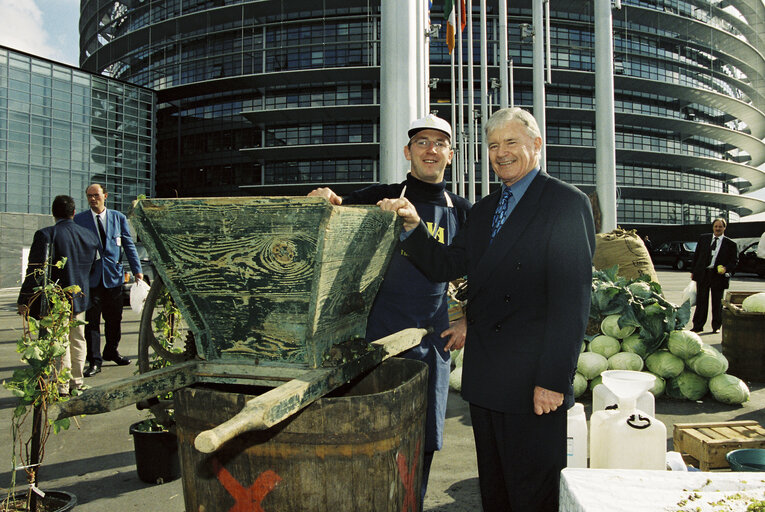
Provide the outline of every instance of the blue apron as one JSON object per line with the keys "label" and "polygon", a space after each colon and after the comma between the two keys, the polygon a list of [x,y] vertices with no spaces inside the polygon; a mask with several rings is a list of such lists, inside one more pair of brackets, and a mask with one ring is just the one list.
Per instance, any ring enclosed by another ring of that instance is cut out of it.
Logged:
{"label": "blue apron", "polygon": [[[450,370],[450,353],[443,349],[448,338],[441,338],[440,334],[449,327],[448,304],[446,294],[448,283],[435,283],[426,278],[404,255],[402,249],[397,249],[392,258],[368,318],[366,340],[373,341],[406,328],[415,327],[433,327],[433,333],[424,337],[419,345],[405,352],[400,356],[423,361],[428,365],[429,372],[425,451],[441,450]],[[457,231],[458,225],[457,215],[450,198],[445,193],[447,206],[409,199],[432,234],[440,243],[450,244]],[[401,198],[407,192],[405,186]]]}

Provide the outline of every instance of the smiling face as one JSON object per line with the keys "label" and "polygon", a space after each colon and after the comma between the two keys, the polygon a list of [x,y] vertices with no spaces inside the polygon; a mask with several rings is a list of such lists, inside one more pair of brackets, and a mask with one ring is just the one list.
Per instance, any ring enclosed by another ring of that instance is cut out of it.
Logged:
{"label": "smiling face", "polygon": [[714,235],[715,237],[719,237],[723,236],[724,233],[726,228],[725,223],[721,220],[717,219],[719,220],[715,220],[712,226]]}
{"label": "smiling face", "polygon": [[445,168],[451,162],[453,153],[451,149],[449,136],[439,130],[425,129],[418,132],[413,136],[408,145],[404,147],[404,154],[407,160],[411,162],[411,172],[414,177],[424,182],[431,183],[440,183],[443,179]]}
{"label": "smiling face", "polygon": [[519,121],[513,120],[502,124],[488,133],[488,144],[489,158],[492,168],[499,178],[508,186],[512,185],[522,178],[538,165],[539,155],[542,144],[542,138],[531,136],[528,129]]}

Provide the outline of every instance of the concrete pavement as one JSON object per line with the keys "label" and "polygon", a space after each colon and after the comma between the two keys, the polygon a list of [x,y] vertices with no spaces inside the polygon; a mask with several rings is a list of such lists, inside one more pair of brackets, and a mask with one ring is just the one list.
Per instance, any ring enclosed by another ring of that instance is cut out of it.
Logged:
{"label": "concrete pavement", "polygon": [[[132,440],[128,432],[129,425],[148,416],[130,406],[110,413],[78,418],[69,430],[50,437],[41,475],[42,488],[70,491],[78,496],[78,512],[127,511],[131,510],[179,512],[184,510],[181,482],[177,480],[160,485],[145,484],[137,478]],[[480,509],[475,454],[467,404],[456,393],[451,393],[448,402],[444,449],[435,455],[425,507],[428,512],[473,512]],[[673,423],[679,422],[724,421],[753,419],[765,426],[765,383],[748,383],[752,392],[752,400],[741,406],[725,406],[708,397],[701,402],[658,400],[656,404],[657,415],[666,425],[670,444]],[[21,322],[14,310],[18,289],[1,289],[0,294],[0,380],[8,379],[19,364],[14,344],[20,336]],[[9,486],[11,443],[9,423],[15,400],[6,389],[0,388],[0,456],[0,488]],[[121,352],[135,362],[137,355],[138,316],[128,308],[124,312]],[[669,300],[677,303],[689,277],[689,273],[658,269],[659,279]],[[107,362],[101,373],[85,381],[92,386],[131,376],[136,369],[135,365],[119,367]],[[765,281],[752,276],[734,278],[730,289],[738,291],[765,291]],[[720,334],[703,333],[704,342],[720,347]],[[584,399],[585,406],[589,413],[589,399]]]}

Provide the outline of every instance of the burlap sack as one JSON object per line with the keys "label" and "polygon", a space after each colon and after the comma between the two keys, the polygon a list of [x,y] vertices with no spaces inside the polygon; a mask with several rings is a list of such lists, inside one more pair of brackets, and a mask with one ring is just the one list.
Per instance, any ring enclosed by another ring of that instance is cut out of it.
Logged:
{"label": "burlap sack", "polygon": [[621,229],[617,229],[608,233],[601,233],[596,235],[596,247],[593,264],[597,270],[611,267],[618,264],[619,268],[618,274],[630,279],[634,279],[641,275],[650,275],[651,281],[658,282],[658,278],[652,263],[649,253],[640,237],[636,234],[635,230],[628,231]]}

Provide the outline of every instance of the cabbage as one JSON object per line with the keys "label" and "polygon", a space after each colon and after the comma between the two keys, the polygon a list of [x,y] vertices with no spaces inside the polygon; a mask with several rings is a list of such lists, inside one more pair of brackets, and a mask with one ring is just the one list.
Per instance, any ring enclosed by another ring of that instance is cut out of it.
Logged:
{"label": "cabbage", "polygon": [[601,335],[595,337],[590,343],[588,349],[591,352],[599,354],[606,358],[608,358],[620,351],[621,347],[618,339],[607,335]]}
{"label": "cabbage", "polygon": [[575,372],[573,383],[573,387],[574,397],[577,398],[583,394],[587,389],[587,380],[580,372]]}
{"label": "cabbage", "polygon": [[676,387],[679,391],[682,397],[691,400],[699,400],[707,393],[708,389],[707,379],[692,372],[685,370],[675,378],[670,380],[674,392]]}
{"label": "cabbage", "polygon": [[701,352],[687,361],[688,366],[697,374],[704,377],[709,378],[725,373],[728,368],[728,361],[720,352],[707,344],[703,344]]}
{"label": "cabbage", "polygon": [[628,288],[634,296],[644,299],[649,299],[652,295],[652,290],[650,285],[644,281],[635,281],[627,286]]}
{"label": "cabbage", "polygon": [[608,362],[605,357],[595,352],[584,352],[579,355],[577,366],[577,371],[583,375],[586,379],[591,380],[598,376],[608,368]]}
{"label": "cabbage", "polygon": [[586,341],[582,341],[581,347],[580,349],[580,353],[585,352],[587,349],[587,343]]}
{"label": "cabbage", "polygon": [[677,377],[683,371],[684,367],[683,360],[677,357],[666,350],[660,350],[646,357],[645,363],[649,371],[663,378],[670,378]]}
{"label": "cabbage", "polygon": [[608,358],[608,368],[611,370],[624,370],[641,371],[644,365],[643,360],[639,355],[628,352],[620,352]]}
{"label": "cabbage", "polygon": [[709,388],[715,399],[725,404],[736,405],[740,404],[749,400],[750,396],[750,391],[744,382],[740,379],[734,376],[727,374],[722,374],[709,379]]}
{"label": "cabbage", "polygon": [[593,391],[596,386],[600,384],[602,384],[602,375],[601,377],[600,375],[590,381],[589,386],[590,391]]}
{"label": "cabbage", "polygon": [[451,359],[454,364],[456,368],[462,367],[463,363],[463,350],[465,349],[458,349],[460,350],[455,350],[451,352]]}
{"label": "cabbage", "polygon": [[689,330],[675,330],[670,333],[667,347],[671,353],[682,359],[688,359],[700,353],[703,343],[699,335]]}
{"label": "cabbage", "polygon": [[644,372],[650,374],[654,376],[655,380],[653,386],[649,390],[655,397],[659,397],[664,393],[666,385],[665,379],[651,372]]}
{"label": "cabbage", "polygon": [[456,368],[450,373],[449,380],[449,387],[457,392],[461,391],[462,366]]}
{"label": "cabbage", "polygon": [[627,337],[635,331],[636,327],[630,326],[619,327],[618,322],[621,315],[608,315],[601,323],[601,331],[606,335],[615,338],[622,339]]}
{"label": "cabbage", "polygon": [[761,293],[756,293],[745,298],[742,302],[741,306],[743,311],[748,312],[765,312],[765,292],[759,292]]}
{"label": "cabbage", "polygon": [[621,346],[622,351],[632,353],[639,355],[643,359],[647,357],[647,348],[644,341],[643,341],[638,333],[636,333],[629,336],[622,341]]}

